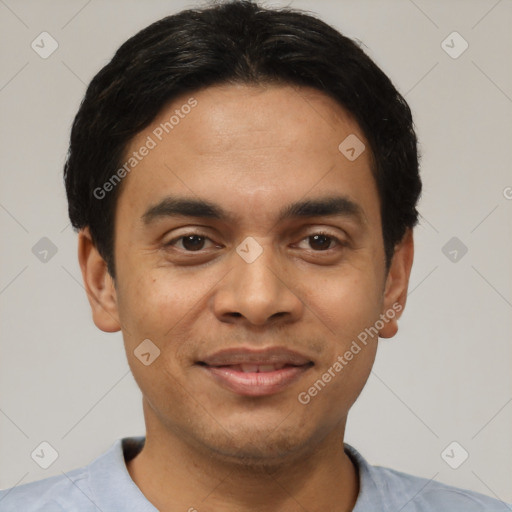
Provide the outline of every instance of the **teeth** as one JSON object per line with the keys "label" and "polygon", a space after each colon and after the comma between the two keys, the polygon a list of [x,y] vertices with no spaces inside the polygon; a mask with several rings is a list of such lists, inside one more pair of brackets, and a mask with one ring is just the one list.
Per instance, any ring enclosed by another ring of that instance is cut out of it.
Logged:
{"label": "teeth", "polygon": [[252,364],[246,363],[248,364],[243,364],[239,365],[242,372],[246,373],[265,372],[269,372],[278,370],[284,367],[284,364],[268,364],[262,365]]}

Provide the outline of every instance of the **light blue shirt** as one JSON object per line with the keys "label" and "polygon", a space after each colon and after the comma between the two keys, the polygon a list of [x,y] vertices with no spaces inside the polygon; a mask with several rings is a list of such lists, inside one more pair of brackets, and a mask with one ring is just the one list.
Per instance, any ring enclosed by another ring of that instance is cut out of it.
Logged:
{"label": "light blue shirt", "polygon": [[[126,467],[126,460],[133,458],[142,448],[145,437],[132,437],[117,440],[110,449],[88,465],[64,474],[0,491],[0,512],[158,512],[156,508],[148,501],[133,481]],[[510,506],[501,501],[470,491],[460,489],[379,466],[372,466],[352,447],[345,443],[345,451],[359,468],[360,490],[353,512],[482,512],[503,512],[512,510]],[[191,503],[191,507],[201,510],[201,503]]]}

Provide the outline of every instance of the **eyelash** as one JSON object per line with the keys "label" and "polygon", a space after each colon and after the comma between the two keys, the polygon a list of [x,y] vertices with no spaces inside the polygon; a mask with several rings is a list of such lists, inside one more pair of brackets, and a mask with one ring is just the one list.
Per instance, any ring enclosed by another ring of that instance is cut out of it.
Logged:
{"label": "eyelash", "polygon": [[[348,244],[337,237],[328,232],[322,231],[318,231],[306,236],[299,241],[301,242],[310,238],[316,235],[324,236],[330,239],[335,242],[337,247],[344,247]],[[168,242],[164,244],[165,248],[174,246],[173,245],[177,242],[191,236],[195,236],[203,238],[212,241],[206,234],[198,232],[190,232],[175,238]],[[203,252],[203,248],[197,251],[191,251],[184,249],[180,249],[178,250],[183,251],[186,253],[194,254],[195,253],[200,254]],[[335,248],[329,248],[329,249],[314,251],[316,250],[312,250],[312,252],[319,253],[327,253]]]}

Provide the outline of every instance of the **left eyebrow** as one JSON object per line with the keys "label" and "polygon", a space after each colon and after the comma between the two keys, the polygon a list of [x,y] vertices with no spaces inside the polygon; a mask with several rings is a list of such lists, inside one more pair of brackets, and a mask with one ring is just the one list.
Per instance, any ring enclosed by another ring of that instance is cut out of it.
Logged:
{"label": "left eyebrow", "polygon": [[278,222],[291,218],[317,217],[332,216],[351,217],[362,223],[365,216],[362,207],[358,204],[345,196],[330,196],[326,197],[306,200],[293,203],[283,209],[278,216]]}
{"label": "left eyebrow", "polygon": [[[206,218],[233,222],[236,216],[228,212],[219,205],[206,200],[180,196],[168,196],[150,208],[141,217],[145,226],[160,218],[180,216],[185,217]],[[282,222],[288,219],[299,218],[308,218],[332,216],[350,217],[362,224],[365,216],[361,206],[345,196],[329,196],[295,202],[283,208],[278,214],[277,222]]]}

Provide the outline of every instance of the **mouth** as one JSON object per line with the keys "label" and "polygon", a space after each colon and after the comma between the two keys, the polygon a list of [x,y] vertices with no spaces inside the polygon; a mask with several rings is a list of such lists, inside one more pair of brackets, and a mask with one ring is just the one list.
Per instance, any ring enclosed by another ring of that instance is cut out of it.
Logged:
{"label": "mouth", "polygon": [[239,395],[248,396],[266,396],[275,394],[284,390],[289,387],[313,367],[314,363],[301,355],[287,350],[277,349],[259,351],[234,349],[220,352],[203,361],[197,361],[196,365],[217,384],[227,390]]}

